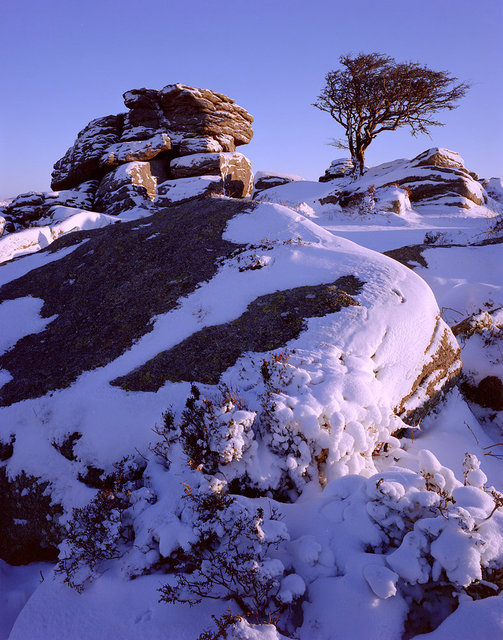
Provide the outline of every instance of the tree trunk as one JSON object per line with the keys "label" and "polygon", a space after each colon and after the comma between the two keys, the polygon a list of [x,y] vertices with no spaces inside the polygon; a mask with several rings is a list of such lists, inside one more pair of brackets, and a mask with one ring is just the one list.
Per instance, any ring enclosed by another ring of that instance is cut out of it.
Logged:
{"label": "tree trunk", "polygon": [[356,150],[354,163],[355,165],[355,170],[358,171],[360,176],[363,175],[364,171],[364,149],[362,146],[358,146]]}

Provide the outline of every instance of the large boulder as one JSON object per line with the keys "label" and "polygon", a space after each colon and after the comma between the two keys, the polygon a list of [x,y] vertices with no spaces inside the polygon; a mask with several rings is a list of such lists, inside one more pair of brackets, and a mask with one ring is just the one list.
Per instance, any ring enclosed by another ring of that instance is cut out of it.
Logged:
{"label": "large boulder", "polygon": [[432,166],[452,168],[465,168],[464,159],[456,152],[443,148],[434,147],[429,149],[415,157],[412,162],[415,166]]}
{"label": "large boulder", "polygon": [[213,194],[223,194],[224,184],[221,177],[209,175],[169,180],[164,181],[158,186],[155,204],[158,207],[165,207],[188,200]]}
{"label": "large boulder", "polygon": [[250,195],[253,187],[253,175],[250,162],[243,154],[235,152],[222,153],[205,153],[189,155],[173,159],[170,165],[171,174],[174,179],[206,175],[215,175],[221,177],[223,184],[223,194],[233,197],[240,198]]}
{"label": "large boulder", "polygon": [[155,90],[142,88],[128,91],[123,94],[124,102],[129,111],[125,115],[123,132],[121,137],[122,141],[147,140],[158,133],[159,131],[164,130],[163,115],[159,105],[158,98],[159,91]]}
{"label": "large boulder", "polygon": [[288,174],[259,171],[254,174],[254,182],[253,197],[255,197],[263,191],[295,181],[305,180],[299,176]]}
{"label": "large boulder", "polygon": [[235,151],[235,143],[232,136],[220,135],[218,139],[211,137],[183,137],[180,142],[177,148],[178,155],[181,156],[202,153],[208,153],[231,152]]}
{"label": "large boulder", "polygon": [[465,208],[483,204],[487,199],[482,186],[465,168],[463,158],[457,153],[443,148],[432,148],[418,155],[409,162],[405,169],[405,175],[397,177],[396,184],[407,190],[412,203],[418,203],[423,205],[440,204]]}
{"label": "large boulder", "polygon": [[51,215],[55,208],[62,206],[89,210],[93,209],[94,198],[98,185],[98,180],[92,180],[81,183],[75,189],[52,192],[30,192],[19,195],[3,208],[3,212],[6,222],[6,230],[10,232],[28,227],[41,220]]}
{"label": "large boulder", "polygon": [[148,162],[131,162],[121,165],[106,175],[100,183],[96,193],[94,206],[95,210],[113,215],[117,215],[132,208],[149,208],[156,197],[157,191],[157,184],[166,180],[167,176],[164,164],[156,160]]}
{"label": "large boulder", "polygon": [[171,140],[166,133],[159,133],[146,140],[125,141],[109,146],[100,161],[102,167],[114,167],[126,163],[136,161],[147,161],[162,153],[171,150]]}
{"label": "large boulder", "polygon": [[[247,438],[258,438],[250,451],[267,447],[274,471],[259,481],[276,494],[347,473],[375,473],[373,450],[382,448],[404,424],[416,421],[452,384],[460,368],[458,344],[441,318],[431,290],[417,275],[396,261],[333,235],[283,206],[222,198],[197,198],[165,210],[165,214],[59,237],[23,270],[24,258],[1,267],[0,312],[11,313],[34,297],[38,313],[17,331],[14,344],[0,355],[0,440],[10,446],[5,466],[10,479],[23,472],[36,479],[68,511],[82,498],[83,482],[96,486],[102,472],[110,473],[114,463],[129,455],[148,450],[153,424],[169,405],[181,411],[192,383],[205,385],[205,393],[216,393],[220,384],[245,401],[255,419]],[[250,492],[262,471],[249,458]],[[285,466],[283,445],[289,448],[290,462]],[[35,441],[38,455],[26,445]],[[62,445],[76,434],[71,447]]]}
{"label": "large boulder", "polygon": [[27,226],[32,222],[37,220],[43,216],[47,209],[45,202],[45,194],[42,192],[35,192],[31,192],[23,193],[16,196],[8,206],[4,208],[3,214],[5,215],[6,219],[20,226]]}

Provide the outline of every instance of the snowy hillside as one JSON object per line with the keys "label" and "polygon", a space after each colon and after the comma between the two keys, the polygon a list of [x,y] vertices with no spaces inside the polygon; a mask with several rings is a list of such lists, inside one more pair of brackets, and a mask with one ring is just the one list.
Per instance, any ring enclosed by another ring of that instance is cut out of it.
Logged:
{"label": "snowy hillside", "polygon": [[[253,186],[249,163],[234,147],[251,139],[251,115],[223,95],[172,84],[161,91],[137,90],[124,94],[128,113],[92,120],[54,169],[54,192],[19,196],[1,207],[5,230],[0,240],[0,470],[3,516],[0,522],[0,638],[43,640],[197,638],[406,640],[499,637],[503,632],[503,356],[502,181],[481,179],[466,169],[460,155],[440,148],[370,169],[356,180],[347,161],[336,160],[319,183],[291,175],[257,172]],[[148,138],[140,119],[149,111]],[[190,115],[190,132],[179,105]]]}

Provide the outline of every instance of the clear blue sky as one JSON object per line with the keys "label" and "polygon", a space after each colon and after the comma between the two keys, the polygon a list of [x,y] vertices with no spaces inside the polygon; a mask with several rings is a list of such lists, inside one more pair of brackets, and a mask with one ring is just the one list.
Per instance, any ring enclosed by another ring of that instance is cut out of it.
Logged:
{"label": "clear blue sky", "polygon": [[275,170],[317,179],[332,159],[345,154],[326,143],[342,133],[330,116],[310,106],[322,88],[325,73],[337,67],[338,57],[346,52],[379,51],[397,59],[421,62],[437,70],[445,70],[474,85],[457,110],[440,115],[446,126],[433,129],[431,137],[412,138],[405,130],[381,135],[367,151],[367,164],[373,165],[400,157],[411,157],[431,146],[444,146],[462,154],[469,169],[485,176],[503,175],[502,73],[503,1],[499,0],[309,0],[185,0],[0,0],[0,67],[2,94],[0,101],[0,198],[31,190],[48,190],[52,166],[73,142],[78,131],[93,118],[123,111],[122,92],[137,87],[159,88],[175,82],[213,89],[231,96],[255,117],[253,142],[241,149],[252,161],[254,170]]}

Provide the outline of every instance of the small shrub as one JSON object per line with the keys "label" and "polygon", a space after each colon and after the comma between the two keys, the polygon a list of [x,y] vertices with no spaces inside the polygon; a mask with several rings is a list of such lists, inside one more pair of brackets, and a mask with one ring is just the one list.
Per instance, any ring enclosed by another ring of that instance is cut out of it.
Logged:
{"label": "small shrub", "polygon": [[116,464],[115,472],[109,479],[110,489],[100,490],[92,501],[84,507],[74,509],[72,518],[67,524],[64,540],[60,547],[59,562],[54,572],[63,576],[64,582],[77,591],[82,592],[87,582],[95,577],[104,561],[120,558],[125,551],[125,545],[132,540],[133,535],[131,523],[127,515],[130,507],[131,484],[127,479],[125,471],[126,460]]}
{"label": "small shrub", "polygon": [[250,428],[255,414],[246,410],[243,401],[235,391],[224,385],[220,386],[214,398],[204,398],[195,384],[191,386],[191,395],[187,398],[180,422],[176,423],[173,412],[169,411],[163,414],[163,427],[155,430],[161,440],[153,447],[153,451],[164,461],[165,465],[169,467],[169,452],[175,442],[180,441],[191,468],[213,475],[217,472],[219,468],[241,458],[251,442],[252,435]]}
{"label": "small shrub", "polygon": [[229,633],[233,633],[232,638],[236,637],[233,632],[233,627],[244,618],[235,614],[229,610],[227,612],[218,617],[213,614],[211,617],[214,623],[217,628],[216,631],[206,630],[198,637],[198,640],[224,640],[229,637]]}
{"label": "small shrub", "polygon": [[198,539],[179,567],[175,585],[167,584],[160,588],[160,601],[168,603],[185,603],[192,606],[204,599],[216,599],[233,600],[245,617],[259,623],[268,621],[286,608],[278,596],[284,571],[283,564],[270,555],[287,537],[285,529],[279,522],[278,512],[272,510],[269,518],[265,518],[263,508],[249,510],[234,497],[224,492],[222,483],[214,481],[207,490],[192,491],[191,487],[186,486],[186,497],[194,529],[198,534]]}

